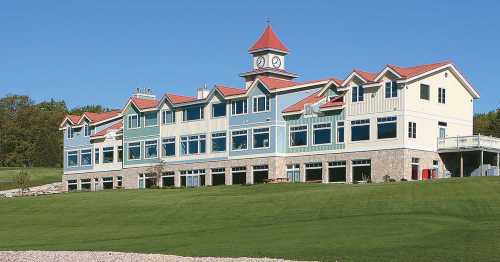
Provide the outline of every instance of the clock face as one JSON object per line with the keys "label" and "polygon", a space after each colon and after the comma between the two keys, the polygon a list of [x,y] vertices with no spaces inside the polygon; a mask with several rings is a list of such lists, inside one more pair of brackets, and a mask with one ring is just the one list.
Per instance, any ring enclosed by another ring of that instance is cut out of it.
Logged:
{"label": "clock face", "polygon": [[259,56],[258,58],[257,56],[256,63],[257,67],[259,68],[263,68],[265,64],[265,58],[263,56]]}
{"label": "clock face", "polygon": [[274,68],[279,68],[281,65],[281,61],[279,57],[278,56],[274,56],[272,59],[272,64]]}

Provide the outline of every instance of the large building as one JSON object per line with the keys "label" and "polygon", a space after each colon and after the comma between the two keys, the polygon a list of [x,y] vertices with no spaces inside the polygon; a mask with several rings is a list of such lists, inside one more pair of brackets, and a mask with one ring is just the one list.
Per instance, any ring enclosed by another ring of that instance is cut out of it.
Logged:
{"label": "large building", "polygon": [[[144,188],[154,186],[194,187],[208,185],[261,183],[266,181],[359,183],[392,179],[416,180],[450,175],[464,176],[463,154],[453,148],[440,152],[440,145],[447,146],[447,138],[472,136],[473,101],[480,95],[452,62],[443,62],[407,67],[387,65],[379,72],[353,71],[343,79],[332,77],[319,80],[297,81],[298,75],[287,70],[285,60],[289,51],[269,25],[260,38],[249,50],[252,61],[252,69],[239,75],[245,80],[241,87],[216,86],[212,89],[200,88],[194,96],[167,93],[158,98],[149,90],[137,90],[120,111],[67,116],[60,126],[64,133],[64,170],[63,181],[67,182],[68,190],[93,190],[113,188]],[[498,151],[487,151],[493,157],[490,162],[498,162]],[[485,155],[481,149],[481,162]]]}

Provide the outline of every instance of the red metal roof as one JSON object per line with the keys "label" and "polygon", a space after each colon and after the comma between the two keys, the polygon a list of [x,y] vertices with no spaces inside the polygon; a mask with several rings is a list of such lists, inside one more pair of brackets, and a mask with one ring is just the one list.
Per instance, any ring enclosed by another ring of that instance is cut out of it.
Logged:
{"label": "red metal roof", "polygon": [[265,30],[264,32],[254,45],[249,49],[249,53],[257,50],[266,49],[272,49],[279,50],[284,52],[288,52],[289,51],[287,47],[282,43],[278,37],[273,31],[271,25],[268,25]]}
{"label": "red metal roof", "polygon": [[100,122],[114,117],[118,116],[120,112],[118,111],[111,111],[107,112],[98,113],[88,112],[84,112],[84,114],[82,116],[84,115],[89,119],[91,123]]}
{"label": "red metal roof", "polygon": [[286,108],[281,112],[286,113],[288,113],[299,112],[303,110],[305,105],[308,104],[312,104],[316,103],[325,97],[323,96],[319,96],[320,91],[317,91],[311,95],[292,105]]}
{"label": "red metal roof", "polygon": [[427,64],[409,67],[401,67],[394,65],[388,64],[387,66],[398,73],[400,75],[404,78],[410,78],[424,73],[435,69],[451,63],[448,61],[444,61],[444,62],[440,62],[431,64]]}
{"label": "red metal roof", "polygon": [[70,121],[74,123],[78,123],[81,117],[77,115],[67,115],[67,116],[70,120]]}
{"label": "red metal roof", "polygon": [[299,83],[289,80],[272,77],[263,76],[259,76],[258,78],[267,88],[271,90],[285,88],[295,86],[299,84]]}
{"label": "red metal roof", "polygon": [[245,94],[247,90],[245,89],[231,87],[219,85],[217,85],[216,88],[218,90],[222,93],[223,96],[229,96]]}
{"label": "red metal roof", "polygon": [[123,128],[123,124],[122,121],[120,121],[98,132],[91,136],[92,137],[98,137],[106,135],[109,132],[113,130],[119,130]]}
{"label": "red metal roof", "polygon": [[355,72],[365,80],[369,82],[375,81],[374,80],[378,74],[376,73],[372,73],[359,70],[358,69],[354,69],[354,73]]}
{"label": "red metal roof", "polygon": [[144,109],[148,109],[157,107],[159,103],[159,100],[155,99],[144,99],[135,97],[131,98],[131,99],[135,106],[142,110]]}
{"label": "red metal roof", "polygon": [[168,94],[168,93],[164,95],[169,99],[171,103],[176,104],[191,102],[192,102],[198,99],[197,98],[189,96],[184,96],[172,94]]}

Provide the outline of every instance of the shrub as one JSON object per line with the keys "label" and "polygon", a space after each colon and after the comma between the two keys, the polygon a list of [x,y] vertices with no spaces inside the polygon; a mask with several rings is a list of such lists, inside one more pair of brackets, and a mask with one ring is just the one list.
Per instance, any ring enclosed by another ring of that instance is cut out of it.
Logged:
{"label": "shrub", "polygon": [[23,169],[19,171],[15,178],[15,183],[16,185],[20,190],[22,196],[26,190],[27,191],[29,190],[30,182],[30,174],[25,170]]}

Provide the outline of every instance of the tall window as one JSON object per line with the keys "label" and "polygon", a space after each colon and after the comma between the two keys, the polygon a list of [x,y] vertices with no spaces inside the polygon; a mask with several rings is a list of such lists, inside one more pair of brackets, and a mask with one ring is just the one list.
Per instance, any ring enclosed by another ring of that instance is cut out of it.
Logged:
{"label": "tall window", "polygon": [[257,97],[253,97],[253,111],[254,113],[258,112],[262,112],[269,111],[269,100],[267,96],[259,96]]}
{"label": "tall window", "polygon": [[388,98],[393,98],[398,96],[397,87],[397,83],[394,81],[390,81],[392,82],[386,82],[385,85],[385,97]]}
{"label": "tall window", "polygon": [[99,164],[100,162],[100,150],[99,148],[95,148],[95,157],[94,162],[95,164]]}
{"label": "tall window", "polygon": [[217,104],[212,104],[212,117],[214,118],[218,117],[222,117],[226,116],[226,103],[215,103]]}
{"label": "tall window", "polygon": [[446,137],[447,135],[447,124],[448,123],[444,122],[439,121],[438,123],[439,131],[439,138],[441,138],[441,139]]}
{"label": "tall window", "polygon": [[331,142],[331,123],[323,123],[319,124],[314,124],[313,127],[313,145],[330,144]]}
{"label": "tall window", "polygon": [[416,138],[416,134],[417,130],[416,123],[414,122],[408,122],[408,137],[411,138]]}
{"label": "tall window", "polygon": [[291,126],[289,131],[290,135],[290,145],[291,147],[300,146],[306,146],[307,144],[307,125],[304,125],[300,126]]}
{"label": "tall window", "polygon": [[378,139],[395,138],[397,137],[397,117],[395,116],[391,116],[389,117],[383,117],[377,118],[377,135]]}
{"label": "tall window", "polygon": [[85,125],[84,128],[84,136],[88,137],[89,135],[90,137],[90,129],[89,125]]}
{"label": "tall window", "polygon": [[113,163],[114,159],[114,147],[104,147],[103,150],[103,163]]}
{"label": "tall window", "polygon": [[445,104],[446,102],[446,89],[444,88],[438,88],[438,103]]}
{"label": "tall window", "polygon": [[158,113],[156,112],[146,112],[145,114],[144,112],[145,122],[145,127],[156,126],[158,123]]}
{"label": "tall window", "polygon": [[172,138],[164,138],[162,141],[162,155],[165,156],[175,156],[175,137],[170,137]]}
{"label": "tall window", "polygon": [[72,127],[68,126],[67,129],[67,137],[68,139],[72,139],[74,136],[74,131]]}
{"label": "tall window", "polygon": [[232,112],[231,110],[232,115],[236,115],[245,114],[247,113],[247,100],[245,99],[241,99],[243,100],[236,100],[232,101],[231,106],[232,104]]}
{"label": "tall window", "polygon": [[421,84],[420,87],[420,98],[426,100],[430,100],[430,86],[425,84]]}
{"label": "tall window", "polygon": [[123,162],[123,148],[122,146],[118,146],[117,148],[118,154],[118,162],[121,162],[119,163]]}
{"label": "tall window", "polygon": [[369,140],[370,138],[370,121],[369,119],[365,119],[363,120],[359,120],[351,121],[351,141],[358,141]]}
{"label": "tall window", "polygon": [[92,150],[90,149],[86,149],[88,150],[81,150],[80,157],[81,158],[80,162],[82,166],[88,166],[92,164]]}
{"label": "tall window", "polygon": [[362,86],[353,86],[352,89],[352,102],[359,102],[364,100],[364,90]]}
{"label": "tall window", "polygon": [[135,142],[131,143],[128,143],[128,160],[135,160],[140,159],[141,155],[141,147],[140,142]]}
{"label": "tall window", "polygon": [[138,115],[134,114],[135,115],[129,115],[128,118],[128,127],[129,129],[136,128],[140,127],[139,120],[139,119]]}
{"label": "tall window", "polygon": [[74,167],[78,166],[78,151],[70,151],[68,152],[67,153],[67,166],[70,167]]}
{"label": "tall window", "polygon": [[231,135],[232,143],[232,150],[243,150],[247,149],[248,139],[247,134],[247,130],[240,130],[236,131],[232,131]]}
{"label": "tall window", "polygon": [[193,135],[191,136],[185,136],[181,137],[181,153],[182,155],[186,155],[204,153],[206,152],[206,135]]}
{"label": "tall window", "polygon": [[158,156],[158,140],[148,140],[150,141],[145,141],[144,148],[145,146],[145,159],[157,158]]}
{"label": "tall window", "polygon": [[344,123],[343,121],[339,121],[338,123],[337,121],[337,143],[344,143],[344,132],[345,134],[344,127]]}
{"label": "tall window", "polygon": [[255,128],[257,129],[253,129],[253,148],[269,148],[270,144],[270,129],[268,128]]}
{"label": "tall window", "polygon": [[226,150],[226,132],[216,132],[218,133],[213,133],[211,136],[212,148],[212,152],[225,152]]}
{"label": "tall window", "polygon": [[200,120],[204,118],[204,111],[202,106],[198,106],[196,107],[190,107],[183,110],[183,121],[187,121]]}
{"label": "tall window", "polygon": [[175,111],[174,111],[164,110],[166,111],[162,111],[162,122],[164,125],[169,124],[175,123]]}

